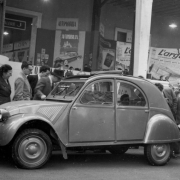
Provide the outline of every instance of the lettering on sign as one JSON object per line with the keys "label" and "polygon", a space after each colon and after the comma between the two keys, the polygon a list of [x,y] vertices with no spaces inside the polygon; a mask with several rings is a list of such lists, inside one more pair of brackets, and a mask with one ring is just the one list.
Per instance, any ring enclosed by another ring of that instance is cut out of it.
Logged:
{"label": "lettering on sign", "polygon": [[131,48],[130,47],[126,47],[125,52],[123,53],[127,54],[131,54]]}
{"label": "lettering on sign", "polygon": [[13,50],[13,44],[7,44],[3,45],[3,52],[8,52]]}
{"label": "lettering on sign", "polygon": [[29,40],[25,40],[27,41],[22,41],[14,43],[14,50],[20,49],[29,48]]}
{"label": "lettering on sign", "polygon": [[10,28],[22,30],[26,30],[26,22],[25,21],[17,20],[13,19],[5,18],[4,26]]}
{"label": "lettering on sign", "polygon": [[76,40],[80,39],[78,37],[78,35],[68,34],[62,34],[62,39],[67,39]]}
{"label": "lettering on sign", "polygon": [[165,51],[167,50],[162,49],[158,54],[158,55],[166,57],[171,57],[169,58],[175,59],[180,58],[180,53],[174,53]]}
{"label": "lettering on sign", "polygon": [[73,22],[69,21],[71,22],[64,21],[60,21],[58,25],[61,26],[69,27],[67,26],[72,27],[76,27],[76,22]]}
{"label": "lettering on sign", "polygon": [[58,18],[57,21],[56,29],[61,29],[64,30],[62,29],[67,30],[78,30],[78,19],[74,18]]}

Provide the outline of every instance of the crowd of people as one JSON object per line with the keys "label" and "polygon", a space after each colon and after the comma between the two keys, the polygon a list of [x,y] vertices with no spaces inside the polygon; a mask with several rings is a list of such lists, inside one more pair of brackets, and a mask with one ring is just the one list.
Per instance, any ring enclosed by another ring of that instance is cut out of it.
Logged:
{"label": "crowd of people", "polygon": [[[23,61],[21,65],[21,71],[16,78],[14,84],[14,95],[12,99],[13,101],[28,100],[43,100],[47,98],[45,97],[49,94],[53,87],[54,83],[55,83],[61,80],[64,76],[64,71],[60,70],[61,69],[56,69],[55,68],[53,72],[50,72],[50,67],[46,65],[40,67],[40,73],[36,75],[31,75],[33,70],[33,68],[32,64],[28,63],[27,61]],[[11,87],[9,81],[9,77],[12,76],[12,68],[9,64],[5,64],[0,67],[0,105],[11,101]]]}
{"label": "crowd of people", "polygon": [[[39,73],[35,75],[32,75],[33,67],[29,62],[25,61],[23,61],[21,65],[21,70],[15,80],[14,85],[14,95],[12,99],[13,101],[28,100],[44,100],[50,92],[52,90],[54,83],[59,82],[62,78],[66,78],[74,75],[72,71],[78,71],[77,75],[80,74],[85,73],[78,68],[69,67],[67,64],[65,67],[65,71],[60,69],[60,68],[55,69],[52,73],[50,67],[46,65],[41,66],[39,70]],[[0,67],[0,105],[11,101],[11,87],[9,81],[9,77],[12,76],[12,68],[9,64],[5,64]],[[89,72],[92,70],[86,65],[85,64],[84,71]]]}
{"label": "crowd of people", "polygon": [[[162,84],[160,83],[155,83],[155,84],[157,87],[159,89],[166,100],[173,115],[177,125],[180,130],[180,91],[178,90],[174,91],[173,88],[169,87],[168,88],[164,88]],[[173,154],[174,157],[176,157],[180,155],[180,143],[175,143],[173,149],[174,149]]]}

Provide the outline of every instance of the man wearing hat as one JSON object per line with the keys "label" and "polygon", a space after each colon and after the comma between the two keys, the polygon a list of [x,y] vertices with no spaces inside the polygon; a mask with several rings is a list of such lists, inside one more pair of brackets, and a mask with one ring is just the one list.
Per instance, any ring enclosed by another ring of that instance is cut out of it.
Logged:
{"label": "man wearing hat", "polygon": [[47,96],[51,91],[53,87],[54,83],[58,82],[59,81],[63,78],[64,74],[64,71],[63,71],[59,69],[54,69],[54,71],[47,77],[42,77],[38,82],[34,91],[35,92],[34,97],[33,99],[36,100],[45,100]]}

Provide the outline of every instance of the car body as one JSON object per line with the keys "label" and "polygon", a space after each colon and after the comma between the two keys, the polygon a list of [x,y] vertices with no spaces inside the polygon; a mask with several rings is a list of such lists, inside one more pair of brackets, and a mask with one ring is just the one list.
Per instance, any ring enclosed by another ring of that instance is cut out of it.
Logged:
{"label": "car body", "polygon": [[114,72],[103,72],[95,75],[87,76],[76,76],[65,79],[58,83],[51,93],[47,97],[46,101],[18,101],[4,104],[0,106],[1,117],[0,128],[0,147],[11,147],[11,152],[15,163],[22,168],[32,169],[42,167],[48,160],[52,151],[56,148],[61,150],[64,158],[66,159],[68,154],[68,150],[108,150],[114,154],[122,154],[126,152],[130,146],[143,146],[145,154],[150,164],[155,165],[163,165],[167,163],[171,157],[172,145],[180,140],[180,134],[172,114],[166,102],[161,93],[152,83],[147,80],[139,78],[124,76],[118,74]]}

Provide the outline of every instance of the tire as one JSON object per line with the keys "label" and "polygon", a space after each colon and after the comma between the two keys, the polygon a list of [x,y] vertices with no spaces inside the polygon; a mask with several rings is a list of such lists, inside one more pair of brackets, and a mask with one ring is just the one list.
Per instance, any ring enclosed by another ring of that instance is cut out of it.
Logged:
{"label": "tire", "polygon": [[122,154],[126,153],[129,148],[130,147],[122,146],[124,147],[119,147],[113,146],[115,147],[112,147],[108,149],[111,154],[120,155],[124,155]]}
{"label": "tire", "polygon": [[48,135],[42,131],[37,129],[27,129],[23,131],[15,138],[15,139],[12,146],[12,157],[14,161],[17,166],[26,169],[36,169],[41,167],[47,162],[51,155],[52,151],[52,143]]}
{"label": "tire", "polygon": [[144,153],[149,163],[154,166],[162,166],[168,163],[170,159],[171,155],[171,149],[170,144],[149,144],[151,145],[147,145],[144,149]]}

